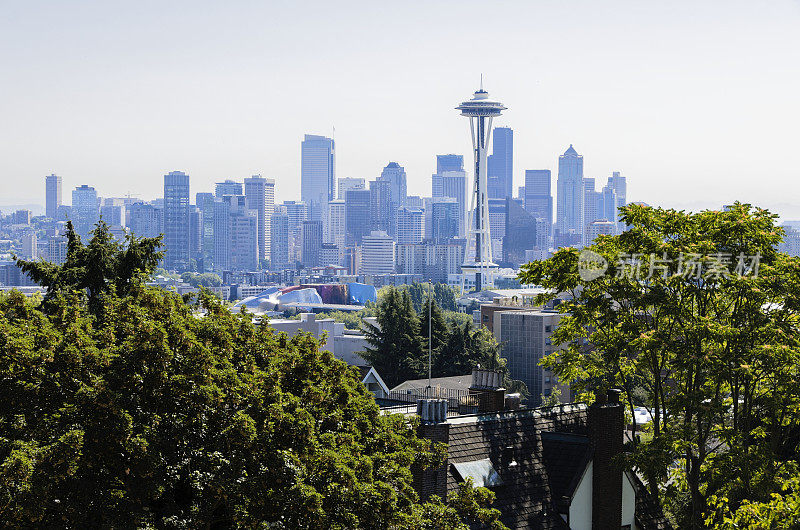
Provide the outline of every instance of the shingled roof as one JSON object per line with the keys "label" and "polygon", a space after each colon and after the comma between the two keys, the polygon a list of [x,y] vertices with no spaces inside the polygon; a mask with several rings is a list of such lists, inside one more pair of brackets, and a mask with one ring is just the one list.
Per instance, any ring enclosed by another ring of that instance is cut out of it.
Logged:
{"label": "shingled roof", "polygon": [[[548,409],[534,409],[448,418],[449,432],[447,477],[447,492],[455,491],[463,478],[453,464],[480,461],[488,458],[499,476],[499,485],[489,488],[497,495],[493,506],[501,511],[501,521],[510,528],[564,529],[568,527],[558,512],[556,501],[565,497],[571,498],[592,456],[587,427],[587,406],[580,404],[570,404]],[[649,530],[665,530],[670,528],[657,502],[651,498],[642,484],[634,475],[636,494],[636,521],[640,527]]]}

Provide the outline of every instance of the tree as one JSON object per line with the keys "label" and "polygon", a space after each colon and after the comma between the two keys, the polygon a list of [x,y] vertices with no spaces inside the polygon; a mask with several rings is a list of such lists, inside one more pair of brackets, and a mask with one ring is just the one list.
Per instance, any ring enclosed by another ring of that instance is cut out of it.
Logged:
{"label": "tree", "polygon": [[738,202],[724,212],[704,211],[697,214],[632,205],[620,210],[628,230],[619,236],[603,236],[582,252],[569,248],[560,249],[550,259],[525,265],[520,275],[522,283],[541,285],[551,291],[540,300],[557,297],[567,299],[558,306],[564,314],[553,340],[566,346],[545,360],[561,380],[569,382],[582,400],[615,385],[623,389],[627,407],[647,406],[653,416],[653,440],[634,444],[632,461],[644,473],[652,493],[661,497],[680,528],[701,528],[712,509],[710,499],[725,496],[733,510],[747,502],[768,502],[771,494],[781,489],[780,471],[798,459],[797,438],[800,427],[800,351],[797,310],[800,306],[800,260],[775,252],[783,231],[775,225],[776,215]]}
{"label": "tree", "polygon": [[408,291],[389,286],[379,300],[377,311],[377,326],[364,322],[365,335],[369,347],[361,354],[380,374],[390,388],[406,380],[415,378],[425,371],[428,356],[422,346],[420,321],[413,307]]}
{"label": "tree", "polygon": [[414,424],[400,415],[382,415],[354,369],[335,359],[310,335],[301,334],[291,339],[274,334],[267,324],[257,326],[247,313],[232,313],[205,291],[199,297],[204,316],[198,319],[177,295],[134,281],[123,297],[109,291],[93,313],[88,310],[85,299],[76,291],[54,291],[47,313],[18,292],[0,295],[0,520],[10,526],[140,527],[401,528],[439,528],[440,517],[450,527],[466,529],[471,520],[498,527],[498,512],[485,506],[492,498],[489,491],[465,489],[448,499],[421,503],[412,487],[411,465],[439,463],[443,448],[416,437]]}
{"label": "tree", "polygon": [[131,234],[127,235],[124,245],[117,241],[110,232],[105,222],[100,220],[93,231],[93,237],[88,245],[84,245],[69,220],[66,225],[67,255],[64,264],[58,265],[43,260],[35,261],[28,261],[15,258],[16,263],[33,281],[46,288],[45,302],[49,303],[54,297],[74,291],[85,291],[88,297],[90,310],[97,311],[102,304],[103,299],[110,294],[124,296],[139,277],[143,275],[147,276],[154,271],[163,254],[157,250],[161,247],[161,237],[151,238],[138,238]]}
{"label": "tree", "polygon": [[188,283],[194,287],[217,287],[222,285],[222,280],[219,275],[212,273],[204,273],[184,272],[180,277],[182,281]]}

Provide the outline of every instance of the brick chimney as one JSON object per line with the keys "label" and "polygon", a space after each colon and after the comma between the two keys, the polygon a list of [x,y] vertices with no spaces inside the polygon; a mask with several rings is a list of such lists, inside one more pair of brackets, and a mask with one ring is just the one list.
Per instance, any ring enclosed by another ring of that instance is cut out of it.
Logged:
{"label": "brick chimney", "polygon": [[[421,421],[417,433],[419,437],[438,442],[449,444],[449,425],[447,421],[447,409],[448,403],[446,399],[420,399],[417,404],[417,412]],[[448,460],[446,456],[444,461],[440,467],[424,469],[416,463],[412,465],[413,484],[422,501],[428,500],[431,495],[437,495],[444,500],[447,496],[447,482]]]}
{"label": "brick chimney", "polygon": [[505,410],[505,388],[502,387],[502,372],[477,368],[472,371],[472,383],[469,389],[470,395],[476,396],[478,401],[478,409],[479,413],[498,412]]}
{"label": "brick chimney", "polygon": [[606,395],[589,407],[588,416],[589,437],[593,452],[593,472],[592,527],[598,529],[617,529],[621,527],[622,519],[622,498],[623,470],[617,458],[623,451],[624,415],[619,399],[621,391],[617,389],[610,389]]}

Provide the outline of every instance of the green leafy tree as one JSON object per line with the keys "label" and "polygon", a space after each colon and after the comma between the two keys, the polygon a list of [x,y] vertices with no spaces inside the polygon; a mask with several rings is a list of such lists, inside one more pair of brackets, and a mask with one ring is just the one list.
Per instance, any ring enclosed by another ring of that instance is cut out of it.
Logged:
{"label": "green leafy tree", "polygon": [[[798,459],[796,436],[800,428],[800,349],[797,311],[800,305],[800,260],[775,252],[782,235],[771,212],[738,203],[727,210],[690,213],[632,205],[622,209],[622,219],[630,229],[618,236],[602,236],[583,254],[572,248],[559,249],[550,259],[525,265],[520,275],[521,283],[541,285],[551,291],[541,299],[567,297],[558,307],[565,313],[553,338],[564,347],[544,361],[584,399],[615,385],[622,388],[631,414],[636,405],[648,406],[653,416],[653,439],[634,444],[632,461],[645,476],[652,493],[660,496],[680,528],[702,528],[713,509],[711,499],[726,497],[732,511],[751,503],[766,503],[782,488],[781,470]],[[610,265],[607,270],[591,266],[591,261]]]}
{"label": "green leafy tree", "polygon": [[0,295],[0,521],[11,527],[123,527],[182,528],[262,527],[277,528],[467,528],[473,521],[500,529],[488,490],[464,488],[448,499],[421,503],[412,487],[411,466],[440,463],[443,448],[416,437],[414,424],[401,415],[382,415],[354,369],[335,359],[311,336],[302,334],[290,339],[254,322],[247,313],[232,313],[206,292],[199,297],[204,316],[198,319],[177,295],[134,281],[122,296],[110,291],[93,313],[87,309],[85,298],[77,291],[54,291],[47,312],[18,292]]}
{"label": "green leafy tree", "polygon": [[214,273],[204,273],[184,272],[181,276],[181,281],[188,283],[194,287],[217,287],[222,285],[222,278],[218,275]]}

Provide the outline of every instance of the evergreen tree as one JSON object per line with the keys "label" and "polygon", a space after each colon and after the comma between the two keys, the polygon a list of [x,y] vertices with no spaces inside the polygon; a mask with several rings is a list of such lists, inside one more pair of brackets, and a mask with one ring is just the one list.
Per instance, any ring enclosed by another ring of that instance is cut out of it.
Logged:
{"label": "evergreen tree", "polygon": [[377,309],[377,326],[368,323],[364,323],[366,340],[369,346],[362,355],[378,372],[390,388],[404,381],[417,378],[426,372],[427,355],[422,346],[420,320],[413,306],[409,292],[389,286],[379,301]]}

